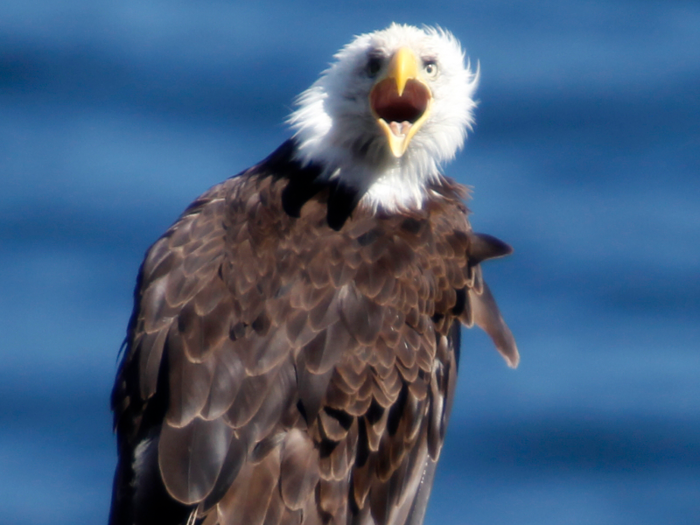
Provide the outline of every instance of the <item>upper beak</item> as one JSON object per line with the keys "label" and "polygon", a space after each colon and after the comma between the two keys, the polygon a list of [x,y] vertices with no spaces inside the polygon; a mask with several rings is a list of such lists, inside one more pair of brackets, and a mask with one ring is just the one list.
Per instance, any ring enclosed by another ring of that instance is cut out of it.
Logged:
{"label": "upper beak", "polygon": [[399,158],[405,153],[412,138],[426,119],[429,113],[433,95],[420,74],[420,63],[411,49],[405,47],[398,49],[391,59],[386,74],[378,79],[370,93],[370,105],[372,113],[386,136],[390,150],[395,157]]}

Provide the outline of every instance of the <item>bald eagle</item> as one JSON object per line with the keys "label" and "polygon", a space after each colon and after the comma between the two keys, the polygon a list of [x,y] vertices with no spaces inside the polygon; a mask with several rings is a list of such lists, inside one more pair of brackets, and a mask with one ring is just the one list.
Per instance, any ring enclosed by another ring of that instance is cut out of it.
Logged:
{"label": "bald eagle", "polygon": [[470,127],[478,74],[471,71],[455,38],[445,30],[396,25],[357,37],[337,54],[334,62],[301,97],[289,121],[294,135],[261,163],[214,187],[199,197],[148,251],[138,276],[134,308],[112,396],[119,459],[115,476],[110,521],[111,525],[213,525],[422,524],[453,400],[459,356],[461,324],[484,328],[510,366],[518,365],[517,347],[482,276],[480,261],[510,253],[510,247],[491,236],[474,233],[467,219],[466,189],[441,174],[439,167],[460,149]]}

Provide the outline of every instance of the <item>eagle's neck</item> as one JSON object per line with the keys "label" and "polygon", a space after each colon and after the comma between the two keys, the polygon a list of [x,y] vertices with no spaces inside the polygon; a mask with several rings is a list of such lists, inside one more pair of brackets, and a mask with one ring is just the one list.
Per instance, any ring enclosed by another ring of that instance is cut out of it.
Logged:
{"label": "eagle's neck", "polygon": [[421,209],[426,198],[427,187],[439,179],[439,172],[436,163],[428,159],[423,159],[420,154],[409,151],[400,159],[395,158],[383,148],[379,151],[348,150],[342,151],[332,148],[325,152],[316,156],[303,156],[303,144],[298,143],[294,156],[304,166],[316,166],[322,170],[318,178],[330,184],[337,184],[358,194],[363,204],[377,211],[392,213],[408,209]]}
{"label": "eagle's neck", "polygon": [[401,180],[402,174],[400,168],[386,170],[378,176],[365,172],[371,169],[355,163],[339,167],[320,161],[305,162],[299,158],[297,138],[293,138],[284,143],[257,167],[259,171],[289,181],[283,193],[283,207],[289,215],[298,217],[304,204],[322,192],[327,191],[328,223],[331,228],[339,230],[358,205],[365,206],[378,213],[399,213],[403,211],[422,209],[430,191],[431,186],[440,182],[441,176],[437,174],[428,181],[421,184],[420,188],[407,185]]}

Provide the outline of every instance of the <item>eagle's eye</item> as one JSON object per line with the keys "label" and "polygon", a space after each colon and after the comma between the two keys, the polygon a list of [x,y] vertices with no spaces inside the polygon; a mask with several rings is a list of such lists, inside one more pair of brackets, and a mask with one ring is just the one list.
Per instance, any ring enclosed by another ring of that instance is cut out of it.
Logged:
{"label": "eagle's eye", "polygon": [[424,61],[424,69],[425,75],[429,78],[434,79],[437,75],[438,71],[438,67],[435,60],[430,59]]}
{"label": "eagle's eye", "polygon": [[366,66],[366,72],[369,77],[373,78],[378,74],[381,69],[382,65],[382,61],[381,57],[375,56],[369,56]]}

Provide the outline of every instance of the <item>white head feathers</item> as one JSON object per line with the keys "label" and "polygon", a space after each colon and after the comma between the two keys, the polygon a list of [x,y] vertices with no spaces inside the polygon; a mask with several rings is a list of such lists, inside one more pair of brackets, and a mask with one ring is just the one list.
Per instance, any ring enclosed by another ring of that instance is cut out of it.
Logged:
{"label": "white head feathers", "polygon": [[[475,74],[464,62],[464,54],[459,43],[450,33],[439,28],[419,28],[403,25],[393,24],[387,29],[359,36],[335,55],[335,61],[309,89],[300,95],[297,101],[298,108],[289,119],[298,145],[297,158],[305,163],[318,163],[325,166],[325,176],[329,178],[339,177],[342,181],[364,193],[363,202],[389,210],[407,207],[422,207],[426,184],[437,177],[442,163],[451,160],[462,146],[473,121],[474,93],[478,80],[478,69]],[[401,48],[410,50],[419,70],[415,79],[429,90],[429,107],[424,120],[419,123],[404,153],[398,156],[389,149],[386,133],[379,124],[377,113],[370,100],[370,93],[387,72],[394,55]]]}

